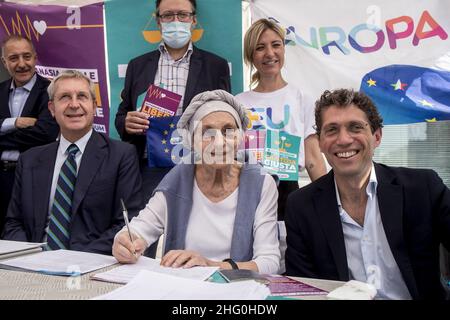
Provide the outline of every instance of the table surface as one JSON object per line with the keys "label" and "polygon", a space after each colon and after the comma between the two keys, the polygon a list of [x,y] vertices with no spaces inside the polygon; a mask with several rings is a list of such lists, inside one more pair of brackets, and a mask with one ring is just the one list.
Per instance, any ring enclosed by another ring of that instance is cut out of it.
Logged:
{"label": "table surface", "polygon": [[[30,272],[14,271],[10,270],[0,269],[0,300],[81,300],[90,299],[109,292],[121,286],[122,285],[118,284],[103,282],[90,279],[90,275],[111,269],[118,265],[105,268],[77,277],[68,277],[48,275]],[[344,282],[315,279],[301,278],[295,278],[305,283],[327,291],[330,291],[342,285]],[[310,296],[299,296],[298,298],[310,300],[322,300],[327,298],[323,295],[312,295]]]}

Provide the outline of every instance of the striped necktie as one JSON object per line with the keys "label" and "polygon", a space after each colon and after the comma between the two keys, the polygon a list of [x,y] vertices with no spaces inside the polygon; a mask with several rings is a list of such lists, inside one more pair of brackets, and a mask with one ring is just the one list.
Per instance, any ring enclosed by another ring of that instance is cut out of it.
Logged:
{"label": "striped necktie", "polygon": [[75,144],[71,144],[67,149],[68,155],[60,170],[56,188],[54,200],[50,215],[47,243],[50,250],[65,249],[70,249],[69,246],[70,235],[69,230],[71,220],[72,204],[73,195],[77,174],[77,165],[74,157],[79,150]]}

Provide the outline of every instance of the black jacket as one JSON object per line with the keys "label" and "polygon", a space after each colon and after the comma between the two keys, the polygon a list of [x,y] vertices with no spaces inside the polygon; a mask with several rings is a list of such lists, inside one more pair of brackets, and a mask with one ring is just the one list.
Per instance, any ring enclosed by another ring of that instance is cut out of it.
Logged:
{"label": "black jacket", "polygon": [[[0,135],[0,152],[4,150],[18,150],[22,152],[32,147],[49,143],[55,141],[59,132],[59,127],[48,109],[48,99],[47,88],[50,82],[37,74],[36,82],[31,91],[24,106],[21,117],[33,117],[38,119],[35,125],[22,129],[18,129],[4,135]],[[0,127],[6,118],[10,118],[9,101],[10,87],[12,79],[0,83]]]}
{"label": "black jacket", "polygon": [[[440,282],[439,247],[440,243],[450,250],[450,191],[433,170],[396,168],[374,163],[378,182],[377,195],[381,218],[387,239],[393,255],[413,299],[444,299],[444,291]],[[344,238],[337,203],[333,171],[331,172],[305,187],[292,193],[288,198],[286,213],[287,242],[286,261],[286,271],[287,275],[348,281],[349,277]]]}
{"label": "black jacket", "polygon": [[[135,58],[129,62],[127,69],[124,88],[121,94],[122,101],[118,109],[115,120],[115,126],[122,140],[134,144],[137,148],[138,153],[141,159],[144,151],[146,139],[145,135],[130,135],[125,132],[125,119],[127,112],[136,110],[136,106],[137,98],[148,89],[149,85],[154,83],[155,77],[157,71],[160,54],[160,50],[155,50]],[[222,89],[231,92],[230,75],[227,61],[216,55],[193,46],[193,50],[190,61],[190,65],[183,104],[183,110],[185,109],[193,97],[197,94],[206,91],[218,89]]]}

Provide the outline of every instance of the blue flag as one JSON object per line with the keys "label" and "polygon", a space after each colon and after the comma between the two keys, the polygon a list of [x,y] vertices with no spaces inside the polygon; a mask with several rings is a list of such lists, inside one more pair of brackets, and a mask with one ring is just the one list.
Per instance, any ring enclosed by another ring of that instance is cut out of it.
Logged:
{"label": "blue flag", "polygon": [[450,120],[450,72],[408,65],[389,65],[372,71],[364,76],[361,82],[360,90],[368,95],[374,102],[383,118],[385,124],[402,124],[422,122],[433,122],[446,120]]}
{"label": "blue flag", "polygon": [[147,137],[147,147],[148,167],[172,167],[179,162],[180,156],[172,153],[172,151],[175,145],[171,143],[171,138],[173,143],[176,139],[172,139],[177,135],[176,128],[180,116],[175,116],[171,117],[159,117],[149,118],[150,124],[149,128],[146,133]]}

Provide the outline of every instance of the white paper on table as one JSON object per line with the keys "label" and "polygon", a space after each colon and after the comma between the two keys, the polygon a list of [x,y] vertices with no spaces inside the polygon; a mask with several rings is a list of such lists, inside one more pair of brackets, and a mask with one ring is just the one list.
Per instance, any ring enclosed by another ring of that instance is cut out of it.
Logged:
{"label": "white paper on table", "polygon": [[170,275],[144,270],[143,270],[126,285],[101,296],[94,298],[96,300],[263,300],[270,294],[270,290],[264,285],[253,280],[230,283],[216,283],[182,278]]}
{"label": "white paper on table", "polygon": [[42,247],[46,243],[34,243],[18,241],[2,240],[0,240],[0,255],[4,255],[16,252],[29,250]]}
{"label": "white paper on table", "polygon": [[111,270],[93,275],[91,279],[104,281],[117,283],[126,284],[142,270],[147,270],[195,280],[207,280],[214,272],[218,270],[218,267],[195,267],[183,269],[184,268],[178,268],[164,267],[160,265],[160,260],[153,259],[146,257],[140,257],[137,263],[122,265]]}
{"label": "white paper on table", "polygon": [[114,257],[110,256],[92,253],[68,250],[56,250],[54,251],[46,251],[17,258],[1,261],[0,266],[20,269],[23,270],[39,272],[47,274],[72,276],[86,273],[118,263]]}
{"label": "white paper on table", "polygon": [[330,292],[327,296],[328,299],[347,300],[370,300],[374,299],[377,293],[376,287],[370,284],[359,281],[354,280],[350,280],[343,285]]}

